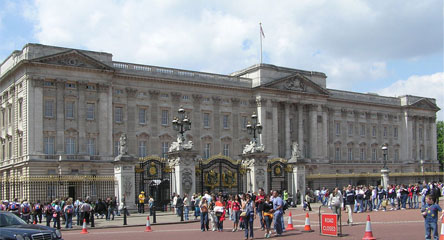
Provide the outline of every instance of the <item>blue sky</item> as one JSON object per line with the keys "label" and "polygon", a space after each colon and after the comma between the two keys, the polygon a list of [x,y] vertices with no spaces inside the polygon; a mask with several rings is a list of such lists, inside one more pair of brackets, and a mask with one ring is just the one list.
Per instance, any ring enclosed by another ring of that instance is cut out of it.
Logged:
{"label": "blue sky", "polygon": [[[325,0],[273,1],[258,0],[194,1],[164,0],[153,1],[119,0],[110,1],[100,0],[80,0],[76,1],[54,0],[0,0],[0,61],[4,60],[14,50],[19,50],[29,42],[113,53],[113,60],[227,74],[258,63],[260,58],[259,31],[261,21],[266,37],[263,41],[263,54],[265,63],[300,69],[324,72],[327,76],[327,87],[337,89],[361,92],[372,92],[390,96],[398,96],[408,94],[435,98],[439,107],[444,109],[443,14],[443,0],[412,1],[394,0],[343,0],[329,1]],[[437,119],[444,120],[444,111],[440,111]]]}

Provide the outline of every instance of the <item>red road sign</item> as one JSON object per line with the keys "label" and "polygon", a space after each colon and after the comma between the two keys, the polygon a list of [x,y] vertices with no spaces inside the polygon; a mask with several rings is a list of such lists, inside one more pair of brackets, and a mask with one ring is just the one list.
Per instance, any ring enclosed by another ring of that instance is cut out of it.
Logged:
{"label": "red road sign", "polygon": [[322,214],[321,217],[321,234],[323,235],[334,236],[338,236],[337,218],[337,214]]}

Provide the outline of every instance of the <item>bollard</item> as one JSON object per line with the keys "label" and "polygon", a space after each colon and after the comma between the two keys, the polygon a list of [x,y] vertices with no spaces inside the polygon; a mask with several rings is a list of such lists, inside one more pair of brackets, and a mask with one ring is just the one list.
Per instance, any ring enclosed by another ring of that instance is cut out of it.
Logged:
{"label": "bollard", "polygon": [[90,214],[90,216],[91,226],[89,227],[95,227],[94,218],[95,220],[94,211],[93,209]]}
{"label": "bollard", "polygon": [[123,209],[124,213],[124,219],[123,217],[124,220],[123,225],[127,225],[127,212],[126,205]]}
{"label": "bollard", "polygon": [[153,223],[156,223],[156,208],[153,204],[152,208],[153,208],[152,212],[153,216]]}
{"label": "bollard", "polygon": [[184,207],[182,206],[180,207],[181,211],[181,220],[179,221],[183,222],[184,220]]}

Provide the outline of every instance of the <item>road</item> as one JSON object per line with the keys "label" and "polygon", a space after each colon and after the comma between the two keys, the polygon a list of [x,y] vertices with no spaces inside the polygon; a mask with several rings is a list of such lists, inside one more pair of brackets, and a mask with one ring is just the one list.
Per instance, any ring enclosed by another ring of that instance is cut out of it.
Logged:
{"label": "road", "polygon": [[[104,229],[89,229],[89,234],[80,234],[80,230],[63,231],[63,238],[67,240],[108,239],[106,240],[121,239],[160,239],[164,240],[189,239],[209,239],[213,240],[244,239],[243,232],[231,232],[232,221],[224,221],[224,232],[200,232],[200,224],[196,223],[161,225],[152,226],[153,232],[145,232],[145,227],[106,228]],[[355,214],[353,215],[355,226],[343,226],[342,231],[346,236],[339,239],[361,239],[364,235],[367,215],[371,216],[371,224],[374,237],[378,239],[388,239],[392,240],[401,239],[424,239],[424,221],[418,209],[410,210],[362,213]],[[301,231],[304,227],[306,213],[299,209],[296,209],[292,211],[292,219],[296,230],[285,232],[282,237],[273,237],[269,239],[331,239],[331,237],[323,236],[319,235],[318,213],[310,212],[310,216],[311,228],[316,232],[307,233]],[[259,229],[259,223],[257,219],[255,222],[255,239],[264,239],[264,232]],[[343,224],[346,224],[347,217],[345,215],[342,220]],[[284,221],[287,227],[288,216],[288,211]],[[330,213],[330,209],[324,208],[322,212]]]}

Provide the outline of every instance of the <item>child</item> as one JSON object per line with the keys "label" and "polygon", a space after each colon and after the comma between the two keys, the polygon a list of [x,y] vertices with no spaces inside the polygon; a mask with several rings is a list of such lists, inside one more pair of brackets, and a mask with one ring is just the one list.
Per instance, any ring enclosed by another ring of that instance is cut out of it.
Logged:
{"label": "child", "polygon": [[384,199],[382,202],[382,206],[383,210],[381,211],[386,211],[388,203],[388,199]]}
{"label": "child", "polygon": [[426,198],[426,203],[421,209],[422,214],[425,220],[425,239],[431,239],[431,234],[433,234],[433,239],[438,240],[438,238],[439,240],[437,223],[438,219],[438,212],[442,211],[441,207],[437,204],[434,203],[433,198],[431,195],[427,195]]}

